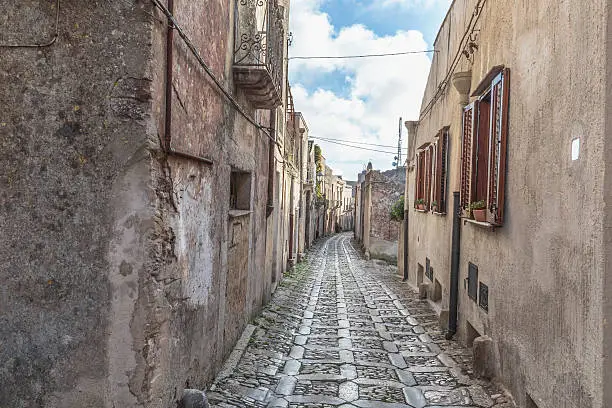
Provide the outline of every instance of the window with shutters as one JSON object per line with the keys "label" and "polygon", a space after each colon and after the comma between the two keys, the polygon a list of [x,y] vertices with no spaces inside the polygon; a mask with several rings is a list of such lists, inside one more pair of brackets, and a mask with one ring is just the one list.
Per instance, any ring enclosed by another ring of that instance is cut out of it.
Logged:
{"label": "window with shutters", "polygon": [[434,150],[433,177],[432,200],[432,211],[439,214],[446,214],[447,204],[447,184],[448,176],[447,172],[448,164],[448,134],[449,128],[445,127],[439,131],[434,144]]}
{"label": "window with shutters", "polygon": [[433,161],[435,157],[434,150],[435,146],[431,144],[427,144],[420,149],[417,153],[415,193],[415,200],[414,205],[417,210],[424,211],[429,211],[431,207],[431,203],[433,179]]}
{"label": "window with shutters", "polygon": [[497,226],[503,225],[504,211],[507,133],[508,123],[509,91],[510,72],[506,68],[499,66],[492,69],[472,95],[476,98],[474,102],[464,108],[462,127],[462,138],[461,185],[460,200],[464,218],[471,215],[471,205],[478,202],[484,202],[486,206],[486,223]]}

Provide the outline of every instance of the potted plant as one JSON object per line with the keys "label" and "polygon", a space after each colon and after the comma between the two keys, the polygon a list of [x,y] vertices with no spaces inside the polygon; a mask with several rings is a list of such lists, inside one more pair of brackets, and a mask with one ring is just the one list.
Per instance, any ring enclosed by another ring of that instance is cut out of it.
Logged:
{"label": "potted plant", "polygon": [[416,200],[416,206],[418,210],[424,210],[425,208],[425,200],[423,199],[420,199]]}
{"label": "potted plant", "polygon": [[479,222],[486,222],[486,202],[483,200],[479,201],[477,201],[472,203],[470,207],[471,210],[473,215],[474,219]]}
{"label": "potted plant", "polygon": [[437,201],[432,201],[431,206],[431,208],[433,212],[437,212],[438,210],[438,206]]}

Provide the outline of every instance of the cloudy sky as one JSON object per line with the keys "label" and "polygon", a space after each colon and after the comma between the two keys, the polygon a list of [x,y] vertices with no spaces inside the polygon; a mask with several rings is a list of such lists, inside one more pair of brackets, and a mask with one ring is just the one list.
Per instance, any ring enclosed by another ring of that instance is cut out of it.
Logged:
{"label": "cloudy sky", "polygon": [[[412,55],[375,58],[324,60],[290,60],[290,79],[296,110],[303,112],[312,136],[397,147],[398,123],[400,116],[405,120],[417,120],[432,54],[412,54]],[[426,50],[431,49],[438,29],[452,0],[291,0],[290,29],[294,37],[289,56],[355,55]],[[395,154],[361,150],[319,140],[317,142],[322,147],[327,163],[347,180],[354,180],[370,159],[375,169],[391,169]],[[361,146],[389,152],[398,150],[391,147]],[[403,127],[404,145],[406,133]]]}

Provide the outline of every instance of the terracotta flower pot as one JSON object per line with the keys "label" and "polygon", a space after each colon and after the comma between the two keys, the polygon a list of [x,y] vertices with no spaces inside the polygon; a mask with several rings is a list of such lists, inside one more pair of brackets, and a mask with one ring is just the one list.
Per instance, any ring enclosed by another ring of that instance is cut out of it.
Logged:
{"label": "terracotta flower pot", "polygon": [[473,211],[472,209],[473,215],[475,220],[479,222],[486,222],[486,209],[474,209]]}
{"label": "terracotta flower pot", "polygon": [[425,207],[424,204],[418,204],[417,207],[418,210],[424,210]]}

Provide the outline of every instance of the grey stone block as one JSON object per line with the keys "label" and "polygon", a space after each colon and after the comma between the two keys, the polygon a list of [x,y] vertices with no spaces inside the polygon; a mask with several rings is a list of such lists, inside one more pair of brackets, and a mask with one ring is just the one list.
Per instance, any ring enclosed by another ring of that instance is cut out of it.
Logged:
{"label": "grey stone block", "polygon": [[419,286],[419,299],[427,299],[429,291],[430,286],[429,283],[421,283]]}
{"label": "grey stone block", "polygon": [[495,373],[495,365],[493,349],[493,342],[491,338],[487,336],[482,336],[475,339],[473,343],[473,356],[474,372],[475,376],[485,379],[490,379],[494,377]]}
{"label": "grey stone block", "polygon": [[191,389],[184,389],[183,393],[179,408],[209,408],[210,406],[204,392],[199,390]]}
{"label": "grey stone block", "polygon": [[448,328],[449,315],[449,311],[447,310],[441,310],[439,317],[439,327],[443,330],[447,330]]}

